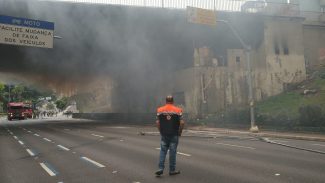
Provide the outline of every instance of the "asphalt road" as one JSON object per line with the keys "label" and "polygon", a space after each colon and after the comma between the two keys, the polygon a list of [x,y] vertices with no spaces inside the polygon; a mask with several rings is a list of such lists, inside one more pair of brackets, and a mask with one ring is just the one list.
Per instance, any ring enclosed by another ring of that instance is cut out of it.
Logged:
{"label": "asphalt road", "polygon": [[[268,143],[244,134],[222,134],[214,132],[186,131],[180,141],[177,159],[177,167],[182,173],[174,176],[168,176],[168,160],[166,164],[165,174],[159,178],[154,177],[154,173],[157,169],[159,150],[159,135],[154,127],[144,127],[120,126],[112,124],[79,120],[32,120],[7,122],[5,119],[0,122],[0,183],[57,183],[62,182],[67,183],[78,182],[100,183],[104,182],[121,183],[155,183],[166,182],[189,183],[245,183],[274,183],[281,182],[286,183],[290,182],[295,183],[325,183],[325,155]],[[320,142],[279,139],[270,139],[282,143],[325,152],[325,143]]]}

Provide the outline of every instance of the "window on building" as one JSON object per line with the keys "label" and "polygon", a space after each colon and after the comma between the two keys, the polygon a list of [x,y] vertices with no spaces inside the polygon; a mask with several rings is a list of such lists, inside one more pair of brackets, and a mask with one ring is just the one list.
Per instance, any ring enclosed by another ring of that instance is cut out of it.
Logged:
{"label": "window on building", "polygon": [[220,57],[217,57],[218,62],[218,66],[227,66],[228,65],[227,60],[228,59],[222,56],[218,56]]}
{"label": "window on building", "polygon": [[236,63],[240,63],[240,57],[238,56],[236,56]]}
{"label": "window on building", "polygon": [[284,47],[283,49],[284,53],[284,55],[289,55],[289,51],[288,47]]}
{"label": "window on building", "polygon": [[274,45],[274,51],[276,55],[279,55],[280,54],[280,50],[278,44],[276,42]]}
{"label": "window on building", "polygon": [[283,39],[282,43],[283,51],[284,56],[285,55],[289,55],[289,50],[287,42],[286,43],[285,39]]}

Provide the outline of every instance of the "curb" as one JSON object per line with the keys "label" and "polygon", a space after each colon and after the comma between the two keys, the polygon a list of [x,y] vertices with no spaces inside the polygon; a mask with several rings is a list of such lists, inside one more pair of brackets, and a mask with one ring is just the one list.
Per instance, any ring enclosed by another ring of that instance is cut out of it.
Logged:
{"label": "curb", "polygon": [[299,140],[303,140],[314,141],[325,142],[325,134],[324,137],[306,136],[295,135],[277,134],[267,133],[259,132],[261,133],[256,133],[240,131],[226,129],[222,130],[217,130],[212,128],[208,129],[201,128],[197,129],[193,128],[189,128],[186,130],[201,131],[214,132],[228,134],[246,134],[250,136],[259,138],[260,137],[266,137],[281,138]]}
{"label": "curb", "polygon": [[325,138],[317,137],[309,136],[311,137],[305,136],[298,136],[292,135],[276,134],[261,133],[259,134],[254,133],[250,134],[250,136],[259,137],[270,137],[290,139],[299,140],[317,141],[321,142],[325,142]]}

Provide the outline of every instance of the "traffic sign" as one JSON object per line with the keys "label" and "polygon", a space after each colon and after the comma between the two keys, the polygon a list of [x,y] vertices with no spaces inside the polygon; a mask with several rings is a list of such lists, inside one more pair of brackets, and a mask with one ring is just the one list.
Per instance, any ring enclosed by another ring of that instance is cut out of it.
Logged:
{"label": "traffic sign", "polygon": [[30,19],[7,16],[0,15],[0,43],[5,44],[24,46],[38,47],[45,48],[53,48],[54,23],[45,21],[35,20]]}
{"label": "traffic sign", "polygon": [[216,25],[216,16],[215,11],[211,10],[204,9],[192,7],[187,6],[187,16],[188,22],[198,24],[200,24],[214,26]]}

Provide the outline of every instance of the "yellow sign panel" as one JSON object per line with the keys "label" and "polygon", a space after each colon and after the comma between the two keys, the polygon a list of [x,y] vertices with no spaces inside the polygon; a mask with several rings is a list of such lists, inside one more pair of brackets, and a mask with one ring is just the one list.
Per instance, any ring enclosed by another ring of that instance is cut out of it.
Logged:
{"label": "yellow sign panel", "polygon": [[198,8],[192,7],[187,7],[187,16],[188,22],[198,24],[200,24],[214,26],[216,25],[216,16],[215,11]]}

